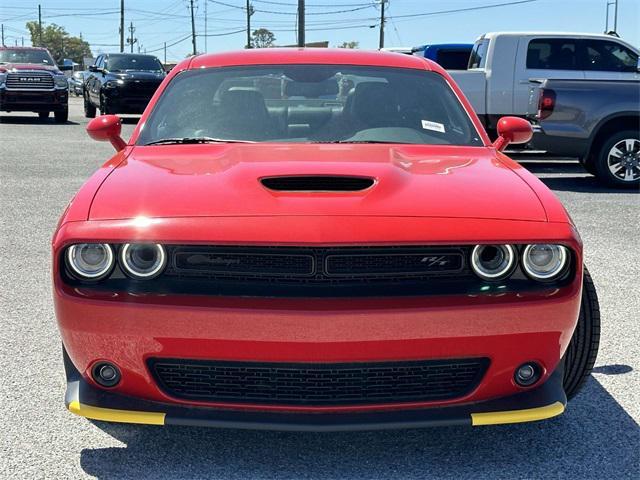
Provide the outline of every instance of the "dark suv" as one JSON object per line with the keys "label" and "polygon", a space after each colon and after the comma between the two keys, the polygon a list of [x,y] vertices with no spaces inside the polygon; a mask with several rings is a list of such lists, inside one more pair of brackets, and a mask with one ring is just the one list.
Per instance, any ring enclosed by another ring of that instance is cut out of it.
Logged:
{"label": "dark suv", "polygon": [[151,55],[131,54],[117,53],[119,54],[102,54],[97,57],[94,65],[89,67],[89,72],[84,85],[84,111],[87,118],[95,117],[97,108],[103,114],[123,113],[136,114],[142,113],[156,90],[166,75],[162,65],[156,57]]}
{"label": "dark suv", "polygon": [[56,64],[47,49],[35,47],[0,47],[0,111],[24,111],[37,113],[42,118],[48,118],[49,112],[54,111],[56,123],[65,123],[68,118],[68,87],[67,78]]}

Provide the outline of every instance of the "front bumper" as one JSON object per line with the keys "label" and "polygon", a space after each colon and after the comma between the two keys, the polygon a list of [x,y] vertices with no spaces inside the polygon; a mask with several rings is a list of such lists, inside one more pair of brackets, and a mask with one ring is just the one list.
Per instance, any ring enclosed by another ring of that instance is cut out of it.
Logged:
{"label": "front bumper", "polygon": [[173,425],[289,431],[350,431],[429,427],[453,425],[477,426],[528,422],[546,419],[562,414],[567,402],[562,384],[563,376],[563,363],[559,365],[545,383],[535,389],[500,399],[445,407],[403,410],[376,411],[370,412],[319,413],[246,411],[177,405],[143,400],[97,389],[86,382],[65,353],[64,358],[67,381],[65,400],[66,406],[72,413],[94,420],[136,424]]}
{"label": "front bumper", "polygon": [[9,90],[2,88],[0,91],[0,111],[27,111],[31,112],[48,111],[60,111],[68,108],[68,93],[67,89],[57,89],[49,91],[31,91]]}
{"label": "front bumper", "polygon": [[[579,313],[582,282],[581,247],[569,224],[522,222],[477,221],[484,227],[477,229],[479,242],[517,243],[524,236],[532,242],[561,241],[577,252],[575,278],[566,286],[523,292],[506,292],[496,289],[481,294],[351,298],[297,298],[231,297],[182,294],[146,295],[124,290],[98,293],[64,283],[60,274],[60,253],[68,243],[103,240],[117,243],[127,238],[141,238],[168,243],[239,243],[244,238],[254,239],[252,227],[266,221],[288,225],[281,229],[255,228],[255,235],[265,243],[282,244],[282,231],[290,236],[288,243],[341,245],[366,242],[360,233],[374,243],[417,244],[430,233],[433,243],[453,244],[474,229],[466,226],[470,221],[455,221],[455,234],[442,227],[444,220],[398,220],[398,229],[389,218],[379,221],[388,227],[375,234],[360,228],[318,228],[324,222],[332,226],[336,220],[310,219],[314,229],[293,229],[286,219],[256,219],[239,221],[238,228],[223,228],[232,219],[214,219],[217,234],[201,229],[181,229],[168,233],[160,231],[163,221],[143,233],[127,222],[119,222],[113,230],[94,228],[104,222],[71,222],[64,225],[54,239],[54,299],[59,329],[70,360],[79,373],[77,394],[71,394],[67,403],[74,412],[89,416],[102,415],[100,408],[153,412],[156,424],[174,416],[174,412],[215,412],[215,418],[233,417],[236,421],[262,417],[312,419],[321,414],[327,423],[332,415],[357,415],[390,418],[417,415],[427,424],[433,424],[447,412],[463,412],[456,415],[459,422],[468,422],[471,414],[546,407],[560,401],[561,394],[531,404],[528,399],[533,389],[518,388],[513,379],[514,369],[531,360],[542,366],[543,374],[538,386],[550,382],[570,341]],[[449,400],[376,403],[372,405],[301,406],[183,400],[161,390],[148,367],[151,358],[252,362],[329,363],[416,361],[445,359],[488,358],[491,364],[480,384],[470,393]],[[91,367],[102,360],[117,364],[123,376],[119,386],[107,391],[98,387],[91,378]],[[504,407],[497,398],[524,402]],[[494,223],[507,226],[497,239]],[[469,410],[468,405],[485,405],[484,410]],[[369,225],[379,220],[363,219],[359,221]],[[549,408],[533,415],[549,414]],[[104,419],[120,419],[108,413]],[[208,220],[199,219],[197,224],[207,224]]]}
{"label": "front bumper", "polygon": [[139,114],[143,113],[146,107],[152,98],[154,91],[152,91],[145,93],[132,93],[126,87],[103,89],[103,93],[108,105],[109,111],[118,113],[135,114]]}

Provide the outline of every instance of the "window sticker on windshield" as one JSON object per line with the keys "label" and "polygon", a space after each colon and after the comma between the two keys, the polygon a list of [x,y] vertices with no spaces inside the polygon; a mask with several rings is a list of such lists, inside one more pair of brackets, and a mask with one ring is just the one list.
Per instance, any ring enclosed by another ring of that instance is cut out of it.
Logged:
{"label": "window sticker on windshield", "polygon": [[445,133],[445,128],[443,124],[426,120],[422,120],[422,128],[428,130],[436,131],[438,132]]}

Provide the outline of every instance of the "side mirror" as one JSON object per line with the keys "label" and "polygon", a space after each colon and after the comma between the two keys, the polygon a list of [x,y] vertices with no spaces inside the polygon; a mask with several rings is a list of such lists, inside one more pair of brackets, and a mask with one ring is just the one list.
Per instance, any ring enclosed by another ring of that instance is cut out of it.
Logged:
{"label": "side mirror", "polygon": [[533,136],[533,132],[531,124],[523,118],[506,116],[499,119],[497,126],[498,138],[492,143],[497,150],[502,151],[510,144],[521,144],[529,142]]}
{"label": "side mirror", "polygon": [[121,136],[121,119],[116,115],[102,115],[88,122],[86,129],[91,138],[98,141],[109,141],[117,151],[121,151],[126,147],[126,143]]}
{"label": "side mirror", "polygon": [[98,67],[95,65],[90,65],[88,68],[89,71],[92,72],[96,72],[98,71]]}

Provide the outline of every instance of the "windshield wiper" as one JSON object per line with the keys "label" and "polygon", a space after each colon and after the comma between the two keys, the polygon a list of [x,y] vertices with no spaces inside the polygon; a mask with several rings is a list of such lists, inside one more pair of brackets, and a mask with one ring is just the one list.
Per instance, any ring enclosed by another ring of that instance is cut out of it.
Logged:
{"label": "windshield wiper", "polygon": [[216,143],[255,143],[255,142],[244,140],[229,139],[208,137],[177,137],[173,138],[166,138],[157,140],[144,144],[146,146],[154,145],[171,144],[193,144]]}
{"label": "windshield wiper", "polygon": [[315,141],[310,143],[334,144],[411,144],[408,142],[391,141],[383,140],[336,140],[332,141]]}

